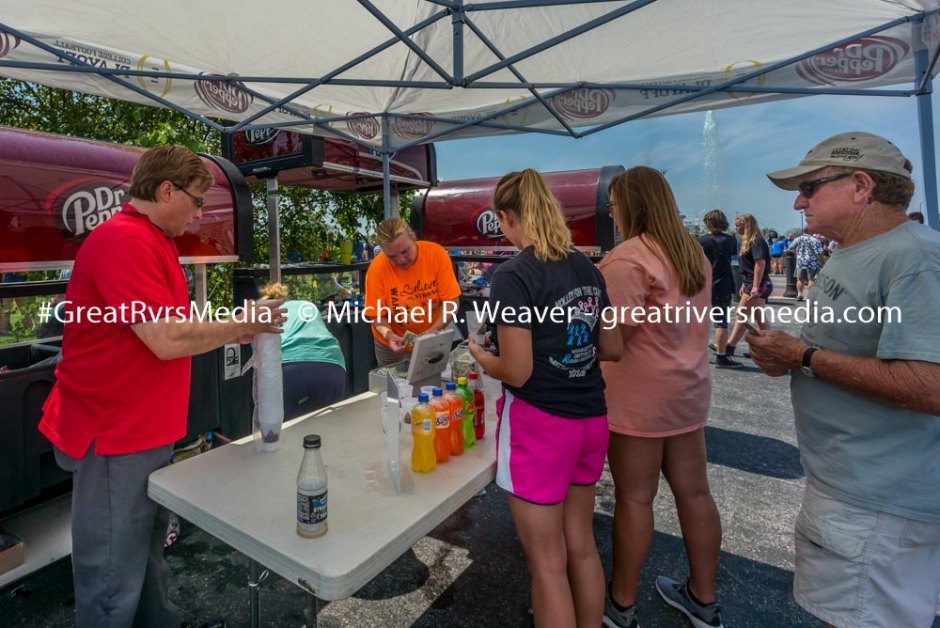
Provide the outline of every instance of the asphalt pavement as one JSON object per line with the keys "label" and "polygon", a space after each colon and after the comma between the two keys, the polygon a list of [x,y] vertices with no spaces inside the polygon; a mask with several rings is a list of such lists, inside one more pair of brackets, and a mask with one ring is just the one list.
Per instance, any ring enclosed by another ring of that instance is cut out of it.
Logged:
{"label": "asphalt pavement", "polygon": [[[793,528],[805,480],[799,459],[789,398],[788,378],[768,378],[745,357],[741,370],[713,370],[713,390],[709,424],[706,430],[709,481],[722,519],[724,535],[717,582],[717,593],[726,627],[806,627],[822,625],[794,603],[791,592],[793,576]],[[502,491],[491,484],[485,494],[474,498],[357,593],[344,601],[319,604],[320,627],[530,627],[528,573]],[[248,626],[248,559],[194,526],[183,521],[181,538],[166,551],[172,571],[172,597],[184,610],[184,619],[193,626]],[[643,575],[637,604],[643,628],[688,626],[686,619],[660,601],[652,583],[658,574],[684,580],[688,570],[671,494],[664,480],[655,502],[656,533]],[[66,558],[0,591],[0,622],[5,626],[70,626],[73,601],[70,562]],[[261,584],[261,610],[264,626],[303,626],[306,596],[297,586],[272,574]],[[610,570],[613,484],[606,470],[598,486],[594,528],[605,571]],[[770,303],[778,308],[796,305],[793,300],[774,297]],[[776,325],[795,334],[797,325]]]}

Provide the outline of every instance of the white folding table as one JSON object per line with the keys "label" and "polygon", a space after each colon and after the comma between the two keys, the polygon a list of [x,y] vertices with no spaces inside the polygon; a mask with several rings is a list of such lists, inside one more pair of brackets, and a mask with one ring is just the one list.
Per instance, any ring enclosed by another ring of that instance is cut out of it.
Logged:
{"label": "white folding table", "polygon": [[[495,478],[495,424],[488,424],[486,438],[429,474],[411,474],[413,488],[402,495],[386,495],[374,481],[384,462],[384,439],[381,426],[379,396],[368,392],[283,425],[280,451],[260,454],[249,437],[159,470],[150,476],[148,491],[152,499],[246,555],[251,562],[252,623],[258,621],[257,574],[258,562],[322,600],[336,600],[349,597],[476,494]],[[322,437],[322,454],[328,471],[328,533],[321,538],[307,540],[296,533],[296,477],[303,456],[303,435],[316,433]],[[401,461],[410,470],[411,435],[405,428],[402,433]]]}

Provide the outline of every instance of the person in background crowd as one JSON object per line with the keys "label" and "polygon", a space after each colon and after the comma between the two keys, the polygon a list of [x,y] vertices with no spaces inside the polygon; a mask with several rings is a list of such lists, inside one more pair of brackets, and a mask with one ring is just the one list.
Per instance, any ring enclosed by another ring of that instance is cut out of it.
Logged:
{"label": "person in background crowd", "polygon": [[810,233],[807,226],[802,235],[796,238],[790,247],[796,254],[797,283],[798,301],[803,301],[805,290],[812,287],[820,270],[825,262],[825,257],[823,253],[823,246],[819,239]]}
{"label": "person in background crowd", "polygon": [[[509,506],[532,578],[532,603],[536,627],[593,628],[600,626],[604,610],[604,576],[593,532],[595,485],[602,473],[609,435],[600,360],[619,360],[622,347],[617,329],[602,323],[602,310],[610,305],[602,276],[586,256],[575,249],[560,206],[537,171],[528,170],[506,174],[496,186],[493,203],[503,235],[521,252],[498,266],[492,277],[490,303],[494,306],[498,355],[491,354],[470,339],[469,350],[488,375],[503,381],[503,395],[497,405],[497,485],[507,492]],[[566,313],[564,320],[530,320],[505,314],[507,307],[529,313],[556,308]]]}
{"label": "person in background crowd", "polygon": [[[190,384],[190,357],[233,342],[247,342],[257,333],[280,333],[283,316],[279,300],[265,306],[249,303],[245,316],[211,322],[182,317],[191,309],[184,275],[174,241],[201,212],[205,194],[215,181],[201,159],[187,147],[163,146],[146,151],[132,172],[128,201],[116,215],[93,230],[78,251],[65,296],[71,322],[63,328],[62,359],[55,370],[56,382],[45,404],[39,430],[53,445],[57,464],[73,474],[71,524],[76,626],[179,626],[178,609],[168,600],[168,567],[162,555],[169,515],[147,496],[148,475],[169,463],[174,442],[185,436]],[[97,322],[76,315],[91,308],[126,313],[127,320]]]}
{"label": "person in background crowd", "polygon": [[772,293],[773,289],[769,271],[770,249],[762,235],[756,219],[750,214],[743,214],[735,218],[735,229],[742,237],[739,256],[741,268],[742,285],[740,290],[736,319],[726,350],[728,357],[734,357],[736,349],[736,344],[744,334],[746,329],[744,322],[752,317],[758,329],[769,329],[769,325],[764,319],[761,308]]}
{"label": "person in background crowd", "polygon": [[[721,627],[720,611],[715,599],[715,582],[722,535],[719,515],[707,482],[704,428],[710,403],[711,383],[706,344],[709,332],[707,319],[689,324],[666,320],[656,323],[636,321],[627,316],[616,325],[625,345],[622,361],[603,364],[611,439],[607,454],[616,494],[613,527],[613,565],[603,623],[611,628],[634,628],[638,625],[635,602],[641,572],[654,532],[653,504],[662,471],[674,495],[690,568],[689,580],[680,583],[662,575],[657,578],[655,587],[664,601],[684,614],[697,626]],[[651,311],[690,304],[694,311],[707,311],[711,303],[711,268],[700,246],[687,234],[668,183],[659,170],[637,166],[613,178],[609,190],[614,221],[624,240],[607,255],[600,265],[615,311]],[[710,212],[716,229],[727,220]]]}
{"label": "person in background crowd", "polygon": [[786,248],[786,238],[781,236],[774,239],[771,245],[771,272],[774,274],[783,274],[783,255]]}
{"label": "person in background crowd", "polygon": [[908,219],[912,221],[916,222],[920,224],[924,224],[924,217],[923,213],[918,211],[914,211],[907,214]]}
{"label": "person in background crowd", "polygon": [[[940,233],[911,223],[904,213],[913,195],[912,164],[892,142],[870,133],[854,132],[831,136],[812,149],[799,165],[767,175],[777,187],[798,192],[793,208],[804,211],[809,228],[839,241],[840,246],[822,270],[809,298],[836,315],[805,323],[798,339],[780,331],[747,337],[755,363],[770,376],[789,376],[801,460],[806,474],[806,487],[795,530],[796,552],[794,594],[797,603],[825,623],[836,626],[929,628],[934,623],[940,586],[940,346],[936,339],[936,314],[940,309]],[[904,319],[849,322],[881,306],[894,308]]]}
{"label": "person in background crowd", "polygon": [[704,223],[709,233],[697,239],[712,267],[711,304],[713,311],[720,309],[721,313],[714,321],[714,344],[708,346],[716,352],[716,360],[715,364],[717,368],[740,368],[744,365],[725,355],[728,337],[728,327],[731,317],[731,303],[735,290],[735,285],[730,261],[737,254],[738,240],[726,232],[729,226],[727,218],[721,210],[714,210],[704,215]]}
{"label": "person in background crowd", "polygon": [[411,350],[403,338],[408,331],[416,335],[440,331],[449,324],[448,315],[455,316],[461,291],[449,256],[444,248],[435,243],[416,239],[411,227],[402,218],[392,217],[384,220],[378,227],[377,238],[382,251],[371,264],[366,276],[365,295],[365,313],[376,320],[372,327],[378,366],[386,366],[408,358]]}
{"label": "person in background crowd", "polygon": [[[345,398],[346,376],[345,359],[336,338],[328,330],[316,305],[305,300],[287,300],[282,304],[287,313],[281,338],[284,416],[285,421],[308,413]],[[279,283],[265,285],[261,292],[260,299],[286,299],[288,295],[287,287]]]}

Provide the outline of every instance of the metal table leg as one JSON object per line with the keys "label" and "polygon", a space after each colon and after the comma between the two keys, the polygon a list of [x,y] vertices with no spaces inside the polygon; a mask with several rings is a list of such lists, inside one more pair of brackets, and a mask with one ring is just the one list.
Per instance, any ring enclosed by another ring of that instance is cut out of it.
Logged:
{"label": "metal table leg", "polygon": [[317,628],[318,624],[317,615],[318,615],[319,599],[314,595],[308,592],[306,593],[305,610],[304,608],[305,624],[306,628]]}
{"label": "metal table leg", "polygon": [[254,560],[249,558],[249,579],[248,583],[249,589],[250,613],[250,624],[251,628],[260,628],[260,618],[259,589],[262,582],[267,578],[269,574],[268,570],[262,571],[261,565]]}

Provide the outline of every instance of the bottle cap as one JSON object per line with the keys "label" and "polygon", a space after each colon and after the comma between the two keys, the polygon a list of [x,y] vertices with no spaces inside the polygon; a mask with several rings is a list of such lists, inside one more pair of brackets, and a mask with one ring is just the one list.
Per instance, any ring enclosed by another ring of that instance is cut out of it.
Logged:
{"label": "bottle cap", "polygon": [[430,400],[427,394],[422,392],[423,393],[419,393],[418,398],[419,403],[426,403]]}
{"label": "bottle cap", "polygon": [[453,382],[447,382],[445,385],[446,390],[451,391],[457,390],[456,389],[457,385]]}
{"label": "bottle cap", "polygon": [[434,397],[435,396],[442,396],[442,389],[438,387],[434,387],[432,392]]}
{"label": "bottle cap", "polygon": [[457,382],[459,386],[465,386],[467,382],[467,378],[465,377],[458,377]]}
{"label": "bottle cap", "polygon": [[468,375],[469,379],[471,380],[478,379],[478,374],[475,372],[471,371]]}
{"label": "bottle cap", "polygon": [[303,443],[304,448],[320,448],[321,444],[321,439],[320,435],[316,434],[309,435],[305,435]]}

